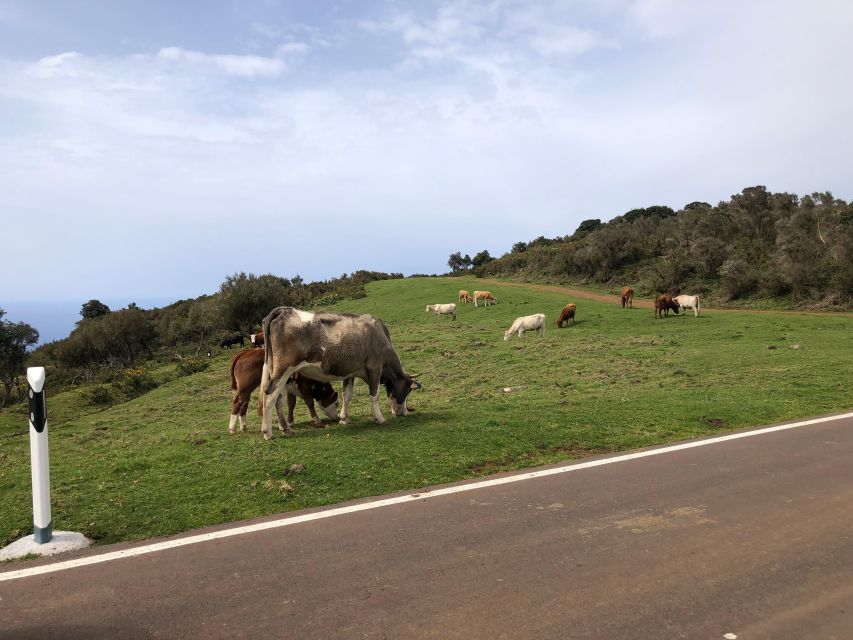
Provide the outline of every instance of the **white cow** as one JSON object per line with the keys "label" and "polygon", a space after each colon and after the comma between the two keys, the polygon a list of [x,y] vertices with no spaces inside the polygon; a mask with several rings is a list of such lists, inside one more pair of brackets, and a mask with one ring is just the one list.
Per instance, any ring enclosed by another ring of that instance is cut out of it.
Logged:
{"label": "white cow", "polygon": [[699,296],[693,295],[679,295],[674,298],[674,301],[683,309],[693,309],[694,313],[694,317],[698,317],[700,310],[700,301]]}
{"label": "white cow", "polygon": [[439,315],[452,315],[452,320],[456,320],[456,303],[450,303],[446,304],[431,304],[426,306],[426,313],[431,311]]}
{"label": "white cow", "polygon": [[504,340],[507,340],[513,333],[517,333],[519,338],[523,337],[524,332],[533,330],[540,331],[544,334],[544,329],[545,314],[540,313],[517,318],[509,329],[505,333]]}

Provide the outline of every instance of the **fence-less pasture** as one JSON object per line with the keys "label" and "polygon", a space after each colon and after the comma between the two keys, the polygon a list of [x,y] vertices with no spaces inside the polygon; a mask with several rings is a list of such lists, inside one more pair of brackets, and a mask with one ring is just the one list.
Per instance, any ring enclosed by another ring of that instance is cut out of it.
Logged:
{"label": "fence-less pasture", "polygon": [[[51,393],[48,382],[53,517],[65,527],[102,542],[136,539],[211,524],[423,486],[591,454],[623,450],[738,428],[853,408],[852,316],[722,312],[703,306],[700,317],[655,319],[649,308],[622,308],[619,295],[604,303],[560,293],[459,277],[372,282],[367,298],[342,302],[329,309],[374,314],[384,319],[406,371],[422,372],[422,389],[409,394],[410,415],[377,425],[370,418],[370,398],[363,384],[357,381],[348,426],[330,422],[325,429],[310,429],[305,407],[296,406],[296,436],[263,441],[258,415],[248,410],[248,433],[229,436],[226,420],[232,400],[229,366],[234,350],[216,350],[211,368],[183,378],[173,374],[173,364],[153,373],[166,382],[141,397],[105,410],[87,403],[80,392]],[[26,407],[0,412],[0,546],[32,530]],[[458,303],[456,322],[424,314],[426,304],[457,299],[459,291],[489,289],[501,303],[486,308]],[[541,312],[552,326],[542,335],[504,341],[502,337],[515,318]],[[577,304],[577,319],[569,331],[552,329],[567,301]]]}

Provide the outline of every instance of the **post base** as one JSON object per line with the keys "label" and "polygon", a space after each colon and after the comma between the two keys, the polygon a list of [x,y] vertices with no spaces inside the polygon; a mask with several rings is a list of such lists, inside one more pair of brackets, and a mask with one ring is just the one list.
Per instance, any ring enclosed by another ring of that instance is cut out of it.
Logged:
{"label": "post base", "polygon": [[14,542],[0,550],[0,561],[17,559],[29,555],[44,556],[82,549],[90,546],[91,541],[80,533],[60,531],[54,531],[50,542],[42,544],[36,543],[34,535],[29,535]]}

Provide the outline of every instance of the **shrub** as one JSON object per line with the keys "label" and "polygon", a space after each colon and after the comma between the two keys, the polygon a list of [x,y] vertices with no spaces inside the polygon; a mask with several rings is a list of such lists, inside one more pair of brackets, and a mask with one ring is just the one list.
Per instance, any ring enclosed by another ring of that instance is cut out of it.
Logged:
{"label": "shrub", "polygon": [[157,383],[151,374],[142,369],[126,369],[122,371],[121,376],[114,384],[130,396],[135,396],[140,395],[156,387]]}
{"label": "shrub", "polygon": [[92,404],[99,405],[104,405],[112,403],[114,399],[113,392],[109,385],[102,384],[97,384],[85,389],[82,393],[83,396],[86,401]]}
{"label": "shrub", "polygon": [[177,371],[180,376],[187,376],[206,370],[209,366],[209,361],[204,358],[195,357],[193,358],[186,358],[180,361],[177,365]]}

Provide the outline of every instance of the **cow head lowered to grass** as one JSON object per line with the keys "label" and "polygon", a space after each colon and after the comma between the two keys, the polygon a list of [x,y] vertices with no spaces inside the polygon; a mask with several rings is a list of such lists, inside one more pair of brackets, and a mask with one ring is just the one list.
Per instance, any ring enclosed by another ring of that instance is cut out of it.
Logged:
{"label": "cow head lowered to grass", "polygon": [[390,333],[384,323],[374,316],[337,313],[312,313],[289,307],[279,307],[272,310],[264,320],[265,351],[264,380],[260,383],[265,402],[263,428],[266,439],[272,436],[271,418],[276,398],[281,392],[289,377],[298,372],[304,377],[322,382],[343,381],[341,424],[349,424],[349,403],[352,397],[354,379],[358,377],[367,383],[371,399],[373,420],[380,424],[385,421],[379,406],[378,395],[379,384],[384,384],[393,412],[398,415],[407,415],[406,399],[411,390],[420,388],[420,384],[405,372],[391,343]]}

